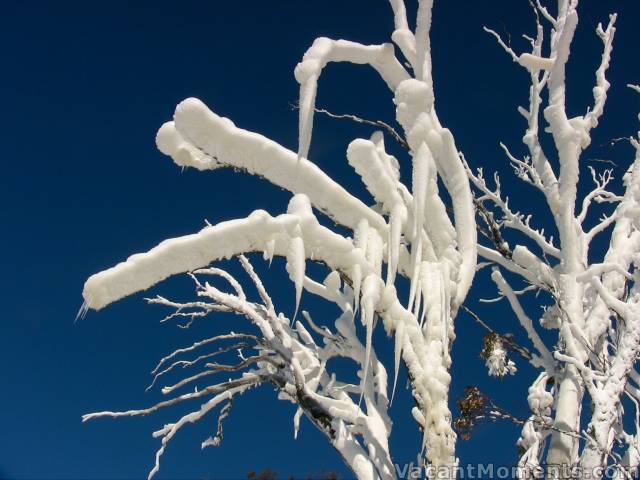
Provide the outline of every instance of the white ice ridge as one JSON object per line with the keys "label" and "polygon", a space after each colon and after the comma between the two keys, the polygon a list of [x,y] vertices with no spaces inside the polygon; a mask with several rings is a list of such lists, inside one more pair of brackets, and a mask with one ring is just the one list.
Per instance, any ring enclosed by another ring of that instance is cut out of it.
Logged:
{"label": "white ice ridge", "polygon": [[266,251],[272,250],[275,255],[286,256],[290,249],[291,242],[296,238],[302,238],[306,257],[323,262],[333,269],[350,271],[356,265],[366,275],[372,270],[362,251],[354,248],[352,241],[320,225],[313,215],[307,197],[301,194],[293,197],[289,205],[289,213],[273,217],[263,210],[256,210],[248,218],[223,222],[217,225],[206,227],[196,234],[165,240],[148,252],[134,255],[116,266],[92,276],[86,281],[83,292],[85,302],[89,308],[98,310],[124,297],[149,288],[170,276],[202,268],[217,260],[227,259],[242,253]]}

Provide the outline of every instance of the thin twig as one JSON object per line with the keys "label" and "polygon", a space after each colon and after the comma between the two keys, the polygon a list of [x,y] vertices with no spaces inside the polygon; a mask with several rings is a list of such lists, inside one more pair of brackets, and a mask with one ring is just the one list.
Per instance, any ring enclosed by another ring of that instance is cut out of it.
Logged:
{"label": "thin twig", "polygon": [[409,144],[404,139],[392,126],[381,120],[368,120],[352,114],[336,114],[328,111],[328,110],[320,108],[315,108],[315,112],[324,114],[332,118],[339,119],[345,119],[353,121],[357,123],[379,127],[387,131],[401,146],[407,150],[410,150]]}
{"label": "thin twig", "polygon": [[516,352],[529,361],[532,360],[533,356],[526,348],[518,344],[509,336],[501,334],[497,332],[477,315],[477,314],[463,304],[460,308],[468,314],[480,325],[486,330],[500,338],[503,342],[507,344],[509,348]]}
{"label": "thin twig", "polygon": [[502,256],[508,259],[512,259],[512,251],[505,245],[507,245],[502,236],[499,226],[494,219],[492,214],[479,199],[474,198],[473,201],[474,205],[482,217],[488,228],[486,235],[491,241]]}

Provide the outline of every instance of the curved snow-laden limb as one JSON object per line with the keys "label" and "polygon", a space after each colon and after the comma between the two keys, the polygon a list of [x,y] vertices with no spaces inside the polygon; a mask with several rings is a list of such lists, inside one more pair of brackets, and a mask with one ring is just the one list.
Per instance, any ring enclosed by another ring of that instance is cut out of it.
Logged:
{"label": "curved snow-laden limb", "polygon": [[[263,177],[270,182],[295,194],[302,193],[308,196],[313,206],[340,224],[352,229],[356,227],[361,218],[366,218],[372,226],[382,230],[386,227],[384,219],[334,181],[313,163],[303,158],[298,160],[296,154],[277,143],[261,135],[236,127],[231,120],[217,115],[208,109],[199,99],[191,98],[180,103],[176,108],[173,122],[165,123],[159,130],[156,140],[159,149],[181,166],[188,166],[203,170],[229,166],[245,170],[249,173]],[[203,156],[208,161],[202,162]]]}
{"label": "curved snow-laden limb", "polygon": [[395,158],[387,154],[384,149],[384,142],[381,133],[376,131],[370,140],[356,139],[349,146],[347,150],[347,158],[350,164],[361,177],[368,190],[379,204],[384,214],[389,214],[389,237],[387,241],[387,259],[388,265],[386,282],[390,284],[394,282],[400,259],[400,251],[401,235],[405,229],[408,213],[408,204],[411,200],[411,196],[400,182],[399,175],[399,167]]}
{"label": "curved snow-laden limb", "polygon": [[271,249],[272,255],[287,256],[291,242],[299,234],[305,245],[305,257],[324,262],[333,269],[349,271],[357,264],[365,275],[371,268],[362,253],[355,249],[351,241],[320,225],[313,215],[307,197],[298,194],[290,203],[290,212],[297,205],[302,205],[302,210],[273,217],[263,211],[254,211],[247,219],[223,222],[215,226],[206,227],[197,234],[166,240],[148,252],[131,256],[128,260],[89,278],[85,284],[83,295],[86,305],[90,308],[98,310],[128,295],[147,289],[170,276],[202,268],[217,260],[227,259],[240,254]]}
{"label": "curved snow-laden limb", "polygon": [[313,44],[304,55],[302,61],[295,67],[295,77],[300,85],[299,118],[299,144],[298,157],[303,158],[307,157],[310,145],[314,114],[318,80],[322,71],[329,62],[346,62],[358,64],[368,64],[376,70],[392,91],[403,81],[410,77],[395,56],[393,46],[389,44],[366,46],[358,43],[342,40],[335,40],[322,37],[316,39]]}
{"label": "curved snow-laden limb", "polygon": [[347,160],[362,179],[367,189],[381,206],[382,210],[388,214],[392,212],[394,207],[399,204],[406,204],[400,192],[401,188],[399,166],[396,159],[385,152],[382,136],[377,131],[370,140],[356,139],[349,144],[347,151]]}

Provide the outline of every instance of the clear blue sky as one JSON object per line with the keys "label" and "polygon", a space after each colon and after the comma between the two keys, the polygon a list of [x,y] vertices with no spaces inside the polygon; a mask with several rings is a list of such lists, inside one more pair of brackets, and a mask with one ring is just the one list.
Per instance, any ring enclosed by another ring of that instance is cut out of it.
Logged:
{"label": "clear blue sky", "polygon": [[[200,230],[206,218],[213,223],[246,215],[258,207],[276,214],[284,211],[289,195],[258,179],[226,170],[205,173],[182,171],[154,148],[155,130],[171,117],[177,101],[196,95],[218,113],[295,149],[297,141],[297,113],[289,107],[298,98],[293,68],[313,39],[320,35],[372,43],[387,41],[393,28],[386,0],[258,1],[111,1],[5,1],[0,16],[0,127],[2,170],[0,175],[1,265],[0,285],[3,306],[0,321],[0,479],[79,478],[142,478],[147,474],[159,443],[150,433],[180,413],[176,410],[146,418],[79,422],[83,412],[149,406],[161,396],[157,391],[144,394],[149,372],[164,353],[220,329],[239,329],[240,318],[212,318],[189,333],[158,322],[166,311],[145,305],[140,294],[73,324],[86,277],[164,239]],[[526,0],[440,2],[435,9],[433,35],[436,93],[441,120],[451,128],[471,164],[505,170],[497,141],[517,145],[524,125],[514,108],[527,97],[526,78],[482,30],[484,24],[512,33],[516,47],[518,34],[532,31],[531,13]],[[178,435],[165,454],[159,478],[243,478],[248,471],[271,467],[283,477],[344,469],[319,432],[303,420],[300,439],[292,440],[293,406],[275,400],[272,389],[266,387],[243,396],[235,406],[221,447],[200,452],[199,443],[215,430],[215,417]],[[587,106],[599,47],[593,29],[611,10],[620,12],[611,77],[613,88],[605,122],[594,138],[594,146],[635,131],[640,102],[623,84],[640,81],[637,57],[639,3],[632,0],[583,0],[581,22],[570,73],[572,105]],[[318,104],[332,110],[393,121],[391,96],[377,76],[363,67],[339,65],[330,67],[321,79]],[[477,384],[519,415],[526,415],[526,389],[532,373],[520,360],[521,375],[500,382],[488,379],[478,356],[484,333],[461,314],[457,324],[458,340],[454,349],[453,398],[468,384]],[[346,146],[355,135],[369,136],[370,130],[320,118],[317,124],[310,157],[350,190],[365,192],[343,158]],[[459,444],[462,463],[490,459],[505,465],[515,461],[517,430],[506,424],[482,425],[472,440]],[[399,463],[413,459],[420,440],[408,416],[409,396],[405,390],[391,410],[398,420],[391,440]],[[291,311],[293,291],[277,261],[264,278],[286,313]],[[511,314],[477,306],[502,331],[516,330]],[[154,292],[185,298],[191,290],[183,278],[161,284]],[[593,149],[593,155],[627,164],[632,153],[625,147]],[[484,274],[480,276],[473,294],[493,292]],[[512,194],[515,200],[529,201],[520,187]],[[303,309],[317,306],[305,295]]]}

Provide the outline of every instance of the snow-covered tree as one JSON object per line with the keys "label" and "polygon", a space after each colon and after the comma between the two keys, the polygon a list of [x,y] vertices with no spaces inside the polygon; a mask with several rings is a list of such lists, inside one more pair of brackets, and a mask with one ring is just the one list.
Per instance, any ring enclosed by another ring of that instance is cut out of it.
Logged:
{"label": "snow-covered tree", "polygon": [[[162,440],[150,478],[160,469],[160,459],[170,441],[185,424],[197,422],[219,406],[217,432],[201,446],[218,446],[234,398],[262,384],[272,385],[280,399],[295,404],[295,432],[303,415],[323,433],[358,479],[397,477],[388,443],[392,425],[388,412],[401,363],[405,364],[415,405],[410,413],[424,436],[419,458],[442,476],[456,477],[456,436],[449,404],[451,346],[455,338],[454,320],[468,293],[477,268],[477,255],[494,268],[491,277],[530,339],[531,347],[516,345],[510,337],[492,332],[482,352],[490,374],[500,377],[517,372],[507,353],[515,349],[541,371],[529,391],[530,418],[523,424],[521,466],[556,464],[593,468],[610,464],[636,466],[639,459],[637,421],[625,421],[622,397],[640,402],[640,375],[633,369],[640,345],[640,296],[636,284],[640,245],[640,138],[631,139],[637,158],[624,176],[624,193],[611,191],[612,171],[591,172],[596,188],[579,200],[580,157],[604,110],[609,85],[605,77],[612,49],[615,17],[596,30],[603,43],[602,62],[596,73],[593,104],[583,116],[569,118],[565,104],[565,69],[577,20],[577,0],[558,0],[553,13],[538,2],[533,6],[538,26],[529,52],[518,54],[494,32],[488,29],[517,64],[531,74],[530,106],[519,110],[528,124],[523,140],[530,153],[521,159],[504,148],[518,178],[543,193],[559,243],[533,227],[530,216],[511,209],[498,184],[491,187],[480,170],[474,172],[437,116],[432,76],[430,34],[433,0],[420,0],[412,30],[403,0],[390,0],[395,26],[390,43],[375,46],[318,37],[294,71],[300,87],[298,152],[294,152],[263,136],[241,129],[192,98],[179,103],[172,121],[161,126],[156,139],[159,149],[181,166],[205,171],[229,166],[259,176],[293,194],[285,213],[275,216],[258,209],[246,218],[208,226],[195,234],[166,241],[86,280],[83,310],[98,309],[180,273],[191,276],[198,296],[187,303],[156,296],[148,301],[174,309],[169,317],[193,320],[216,312],[237,314],[248,320],[229,332],[180,348],[161,359],[154,372],[154,384],[179,366],[198,371],[161,391],[170,398],[146,409],[88,414],[83,419],[144,415],[184,402],[199,402],[199,407],[153,434]],[[334,61],[372,66],[393,94],[399,133],[384,122],[370,122],[381,128],[369,138],[352,140],[345,156],[377,203],[371,207],[342,187],[309,160],[318,81],[323,69]],[[246,255],[261,251],[266,261],[281,255],[294,288],[296,310],[290,319],[277,307]],[[546,344],[518,298],[531,292],[546,306],[540,325],[558,331],[555,344]],[[336,305],[340,313],[334,322],[318,321],[326,312],[297,312],[303,291]],[[467,416],[511,417],[472,388],[467,399]],[[379,319],[396,352],[391,375],[379,359],[372,338]],[[359,380],[350,383],[328,364],[337,356],[355,362]],[[599,261],[588,250],[593,237],[610,234],[609,252]],[[236,257],[246,273],[242,279],[212,264]],[[610,215],[594,223],[588,209],[593,202],[615,205]],[[387,152],[384,141],[398,142],[408,153],[400,162]],[[553,140],[553,153],[544,150],[539,124],[543,119]],[[310,261],[326,266],[326,278],[312,278],[305,268]],[[411,185],[401,183],[400,163],[411,169]],[[501,230],[510,228],[523,237],[507,243]],[[222,371],[234,377],[219,383],[206,381]],[[219,276],[229,287],[224,289],[206,280]],[[398,287],[401,277],[408,280],[407,292]],[[525,284],[519,291],[510,287],[514,280]],[[592,406],[585,426],[583,406]],[[323,215],[338,226],[329,229]],[[230,359],[229,363],[216,363],[215,357]]]}
{"label": "snow-covered tree", "polygon": [[[614,40],[616,15],[611,15],[606,26],[598,24],[596,32],[602,43],[601,61],[595,73],[592,104],[586,107],[586,113],[571,117],[565,97],[569,88],[565,72],[578,20],[578,0],[559,0],[555,15],[538,2],[534,7],[537,27],[535,37],[527,37],[532,49],[518,54],[493,31],[487,29],[517,65],[530,75],[529,106],[518,108],[527,125],[522,139],[528,153],[519,158],[502,145],[517,178],[541,193],[544,203],[535,205],[535,220],[529,212],[514,211],[502,191],[497,174],[492,188],[481,170],[467,172],[479,194],[475,201],[483,218],[491,246],[478,245],[479,255],[493,263],[491,278],[531,341],[534,351],[527,359],[541,372],[529,390],[530,417],[524,424],[519,444],[523,451],[520,466],[537,467],[546,454],[546,465],[579,466],[599,477],[603,473],[596,468],[611,465],[637,467],[639,462],[638,425],[639,375],[633,368],[640,352],[638,270],[640,263],[640,151],[637,137],[628,139],[635,150],[635,157],[623,177],[623,193],[616,194],[612,169],[597,171],[580,160],[604,111],[610,85],[606,78]],[[543,342],[534,323],[519,298],[534,292],[544,311],[539,320],[540,326],[556,332],[553,344]],[[594,187],[584,195],[579,195],[580,174],[588,170]],[[592,246],[597,235],[608,236],[608,247],[602,257]],[[609,212],[599,219],[589,213],[593,203],[610,205]],[[517,232],[512,246],[501,236],[504,228]],[[557,233],[558,241],[532,224],[548,225]],[[522,290],[515,292],[503,271],[524,285]],[[624,397],[630,398],[635,411],[625,413]],[[488,367],[495,372],[497,359]],[[546,133],[552,141],[544,146]],[[547,122],[541,132],[540,122]]]}

